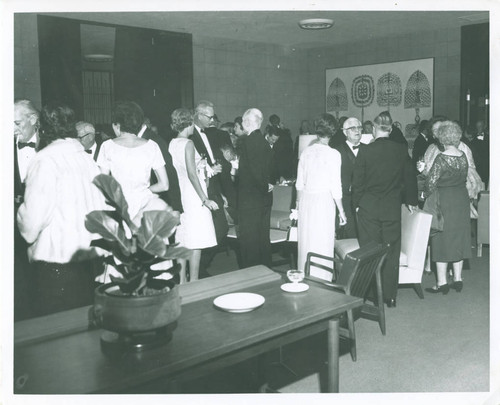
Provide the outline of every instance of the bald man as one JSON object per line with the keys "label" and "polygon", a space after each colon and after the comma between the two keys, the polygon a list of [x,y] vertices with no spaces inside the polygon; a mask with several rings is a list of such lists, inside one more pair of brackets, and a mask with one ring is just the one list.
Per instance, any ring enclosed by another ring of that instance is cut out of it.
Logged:
{"label": "bald man", "polygon": [[261,111],[252,107],[243,114],[242,123],[244,131],[247,136],[243,136],[240,146],[238,199],[238,211],[240,254],[240,266],[244,268],[261,264],[271,266],[270,224],[270,217],[273,198],[271,180],[272,160],[273,156],[271,147],[264,137],[260,130],[263,119]]}
{"label": "bald man", "polygon": [[366,146],[360,142],[363,129],[361,122],[356,117],[350,117],[343,124],[342,130],[346,138],[335,147],[340,153],[342,161],[341,170],[342,192],[342,203],[345,211],[347,222],[345,226],[338,228],[337,239],[353,238],[357,238],[357,234],[356,219],[352,205],[351,192],[351,186],[354,164],[357,156],[360,149]]}

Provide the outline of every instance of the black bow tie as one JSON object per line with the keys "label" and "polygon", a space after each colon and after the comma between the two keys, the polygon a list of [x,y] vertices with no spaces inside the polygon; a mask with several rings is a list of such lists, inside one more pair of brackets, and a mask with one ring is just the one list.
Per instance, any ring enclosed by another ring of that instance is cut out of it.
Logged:
{"label": "black bow tie", "polygon": [[92,154],[92,150],[90,149],[88,149],[84,151],[87,152],[85,153]]}
{"label": "black bow tie", "polygon": [[23,149],[25,147],[34,148],[36,147],[36,143],[34,142],[18,142],[17,145],[18,149]]}
{"label": "black bow tie", "polygon": [[355,145],[357,146],[352,146],[353,151],[354,150],[359,149],[360,145]]}

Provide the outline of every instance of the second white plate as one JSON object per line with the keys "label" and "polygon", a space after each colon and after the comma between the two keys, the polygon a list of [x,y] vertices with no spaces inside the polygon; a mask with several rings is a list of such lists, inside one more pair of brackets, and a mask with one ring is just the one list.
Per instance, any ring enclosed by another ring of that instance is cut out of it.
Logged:
{"label": "second white plate", "polygon": [[309,285],[304,283],[287,283],[282,285],[281,284],[281,289],[287,292],[303,292],[308,290],[309,289]]}
{"label": "second white plate", "polygon": [[238,313],[248,312],[253,310],[259,307],[264,304],[265,298],[258,294],[242,292],[240,293],[232,293],[223,295],[218,297],[214,299],[213,304],[217,307],[221,309],[229,312]]}

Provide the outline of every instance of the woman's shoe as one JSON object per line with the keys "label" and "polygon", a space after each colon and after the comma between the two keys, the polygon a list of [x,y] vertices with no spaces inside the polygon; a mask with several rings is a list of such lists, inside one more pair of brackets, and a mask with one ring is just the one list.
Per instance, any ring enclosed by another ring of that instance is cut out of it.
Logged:
{"label": "woman's shoe", "polygon": [[452,288],[456,290],[457,292],[461,292],[463,288],[463,281],[461,280],[459,281],[454,281],[451,287]]}
{"label": "woman's shoe", "polygon": [[448,294],[448,293],[450,289],[450,285],[448,284],[443,284],[445,285],[437,286],[436,286],[432,288],[426,288],[426,291],[434,294],[441,293],[444,295]]}

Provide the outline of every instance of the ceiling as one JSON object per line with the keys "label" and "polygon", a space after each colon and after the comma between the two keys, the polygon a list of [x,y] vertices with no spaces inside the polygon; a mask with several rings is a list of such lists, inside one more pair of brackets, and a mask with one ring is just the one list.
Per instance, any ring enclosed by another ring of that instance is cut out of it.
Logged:
{"label": "ceiling", "polygon": [[[398,35],[415,33],[423,31],[457,27],[467,24],[489,22],[489,11],[338,11],[288,11],[186,11],[164,12],[91,12],[45,13],[51,15],[96,22],[132,26],[187,33],[204,36],[270,43],[301,49],[328,46],[348,42],[355,42],[378,37],[387,37],[393,33]],[[316,31],[302,30],[297,23],[304,18],[329,18],[335,20],[332,29]]]}

